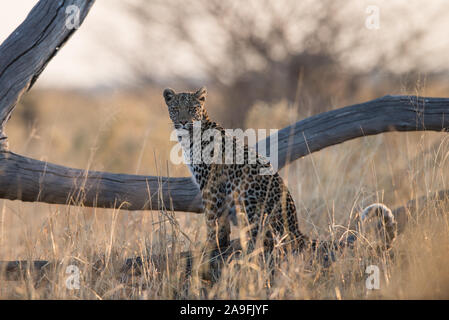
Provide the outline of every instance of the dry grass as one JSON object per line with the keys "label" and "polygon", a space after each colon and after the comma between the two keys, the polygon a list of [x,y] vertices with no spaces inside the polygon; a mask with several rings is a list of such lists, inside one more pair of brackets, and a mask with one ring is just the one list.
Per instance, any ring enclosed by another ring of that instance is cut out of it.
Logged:
{"label": "dry grass", "polygon": [[[345,252],[327,272],[304,256],[286,256],[281,259],[273,278],[264,266],[248,258],[229,263],[219,282],[212,287],[201,279],[195,265],[193,275],[186,279],[180,251],[199,249],[204,237],[204,224],[202,215],[167,212],[134,212],[1,201],[0,206],[0,260],[61,260],[64,264],[48,273],[48,279],[37,284],[29,277],[14,281],[0,280],[0,299],[201,299],[208,298],[231,299],[374,299],[449,298],[449,202],[431,202],[410,213],[410,222],[404,233],[399,236],[390,253],[378,255],[371,253],[367,241],[360,241],[355,251]],[[391,207],[399,206],[418,196],[449,188],[449,142],[446,134],[430,133],[392,133],[355,140],[332,147],[300,160],[282,171],[297,204],[302,229],[309,235],[323,239],[340,236],[347,229],[350,218],[364,206],[379,201]],[[43,92],[28,97],[25,103],[33,104],[31,116],[20,105],[7,129],[13,151],[69,166],[128,173],[167,175],[167,169],[172,176],[188,175],[186,168],[173,165],[167,161],[172,143],[168,144],[170,129],[167,113],[158,95],[117,93],[111,96],[83,96],[76,93]],[[120,270],[126,257],[150,255],[164,257],[144,266],[143,275],[123,279]],[[260,104],[246,125],[264,128],[263,118],[278,119],[279,123],[270,122],[270,127],[285,126],[281,111],[295,112],[284,106],[272,110]],[[81,267],[81,286],[79,290],[67,290],[65,268],[74,258]],[[367,290],[365,268],[369,265],[378,265],[381,277],[380,290]],[[92,267],[100,258],[105,264],[104,272],[92,272]],[[238,231],[233,229],[233,236],[238,237]],[[178,224],[170,222],[173,215]]]}

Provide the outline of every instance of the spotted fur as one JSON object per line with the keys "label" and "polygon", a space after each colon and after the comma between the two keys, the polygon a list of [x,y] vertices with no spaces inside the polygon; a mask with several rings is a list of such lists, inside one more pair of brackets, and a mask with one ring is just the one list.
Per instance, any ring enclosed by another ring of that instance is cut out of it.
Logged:
{"label": "spotted fur", "polygon": [[[271,250],[275,245],[292,244],[297,248],[302,248],[308,240],[300,231],[294,202],[290,193],[279,174],[274,171],[268,161],[256,153],[254,149],[244,146],[243,159],[238,158],[236,138],[228,135],[222,127],[209,119],[205,106],[206,94],[206,89],[202,88],[196,92],[176,94],[172,89],[166,89],[163,94],[168,108],[170,117],[176,130],[188,132],[190,139],[190,145],[183,144],[184,139],[180,133],[179,138],[186,156],[190,162],[202,152],[213,149],[210,145],[214,140],[201,142],[201,149],[195,149],[193,143],[193,121],[200,121],[202,134],[209,129],[216,129],[220,133],[222,141],[222,163],[191,163],[189,167],[193,176],[201,191],[207,227],[207,245],[210,249],[224,251],[230,246],[230,216],[236,211],[236,207],[240,208],[239,212],[243,213],[243,220],[249,223],[249,233],[250,245],[254,246],[257,236],[262,234],[263,244],[267,250]],[[232,139],[233,153],[234,157],[232,164],[227,164],[224,157],[225,153],[226,139]],[[260,174],[262,170],[268,170],[270,174]],[[248,159],[257,159],[253,163]],[[250,158],[256,154],[257,158]]]}
{"label": "spotted fur", "polygon": [[[244,227],[248,227],[249,247],[253,249],[257,238],[262,238],[266,253],[270,253],[274,247],[289,248],[297,252],[307,248],[324,267],[328,267],[336,258],[335,254],[345,248],[352,248],[359,232],[352,233],[342,240],[336,241],[322,241],[310,239],[300,231],[295,204],[289,191],[279,174],[274,171],[267,159],[257,154],[255,150],[245,145],[243,155],[236,153],[237,141],[235,137],[229,136],[221,126],[209,119],[205,106],[207,92],[204,87],[195,92],[177,94],[171,89],[166,89],[163,94],[168,108],[170,117],[176,130],[186,158],[194,180],[201,191],[207,227],[207,238],[206,247],[212,251],[213,256],[217,256],[231,246],[230,235],[231,231],[230,220],[238,211],[245,222]],[[388,250],[397,235],[397,224],[391,211],[384,204],[375,204],[366,208],[361,215],[361,223],[371,217],[379,217],[383,219],[378,225],[384,243],[381,250]],[[201,135],[210,129],[218,130],[222,148],[221,153],[215,154],[214,145],[216,139],[202,141],[199,148],[194,148],[194,122],[201,122]],[[207,151],[212,156],[222,157],[221,163],[191,162],[192,159],[200,159]],[[230,146],[225,142],[230,139],[233,150],[233,161],[229,164],[225,158],[225,148]],[[191,139],[185,140],[186,135]],[[256,161],[251,161],[255,157]]]}

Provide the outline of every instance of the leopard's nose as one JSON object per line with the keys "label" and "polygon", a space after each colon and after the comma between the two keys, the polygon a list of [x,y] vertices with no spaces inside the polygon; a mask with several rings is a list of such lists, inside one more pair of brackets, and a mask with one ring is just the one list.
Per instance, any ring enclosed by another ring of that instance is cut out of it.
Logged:
{"label": "leopard's nose", "polygon": [[188,122],[189,121],[179,121],[182,126],[185,126]]}

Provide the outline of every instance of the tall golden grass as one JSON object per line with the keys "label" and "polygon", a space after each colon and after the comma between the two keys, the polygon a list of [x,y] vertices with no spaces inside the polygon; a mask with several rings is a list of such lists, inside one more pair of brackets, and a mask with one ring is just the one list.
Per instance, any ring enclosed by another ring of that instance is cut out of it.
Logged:
{"label": "tall golden grass", "polygon": [[[47,272],[47,278],[38,282],[30,275],[12,282],[0,277],[0,299],[306,299],[378,299],[449,298],[449,201],[428,202],[411,213],[405,232],[398,237],[389,253],[378,254],[371,252],[369,240],[360,239],[354,250],[344,252],[328,270],[324,270],[306,255],[288,255],[281,258],[273,276],[265,266],[247,256],[228,263],[219,281],[213,285],[203,280],[195,263],[191,277],[185,277],[185,267],[180,252],[187,250],[198,252],[204,238],[205,224],[201,215],[173,212],[169,210],[137,212],[16,202],[1,200],[0,205],[0,260],[62,260],[62,265]],[[80,168],[126,173],[179,176],[189,175],[185,167],[172,165],[168,160],[172,142],[168,143],[172,128],[160,94],[150,90],[144,93],[138,92],[87,95],[75,92],[39,91],[30,94],[17,109],[7,129],[13,151],[43,160]],[[442,189],[449,189],[449,141],[446,133],[391,133],[358,139],[334,146],[299,160],[281,171],[295,199],[302,229],[310,236],[322,239],[337,238],[347,231],[350,220],[361,208],[374,202],[382,202],[391,207],[403,205],[409,200]],[[294,108],[281,101],[274,109],[262,104],[255,104],[247,119],[246,127],[262,128],[267,126],[266,119],[270,119],[270,128],[287,126],[285,113],[295,121],[311,112]],[[141,274],[124,277],[121,269],[126,258],[151,255],[160,257],[144,266]],[[81,285],[79,290],[68,290],[66,268],[74,259],[80,264]],[[369,264],[379,266],[381,282],[379,290],[367,290],[365,283],[368,276],[364,271]],[[95,272],[92,267],[100,259],[104,264],[103,272]],[[221,113],[209,102],[212,117]],[[233,238],[239,237],[239,232],[233,227]]]}

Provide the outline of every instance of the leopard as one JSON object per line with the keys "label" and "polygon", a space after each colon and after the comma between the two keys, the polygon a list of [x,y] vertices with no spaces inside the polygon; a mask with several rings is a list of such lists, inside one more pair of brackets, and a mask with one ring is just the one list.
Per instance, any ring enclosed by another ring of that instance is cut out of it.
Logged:
{"label": "leopard", "polygon": [[[270,254],[274,248],[285,248],[299,253],[307,247],[327,262],[332,261],[334,252],[345,246],[354,239],[345,243],[334,241],[323,241],[312,239],[300,230],[295,202],[283,178],[274,169],[267,157],[257,152],[254,147],[244,144],[217,123],[211,120],[206,109],[207,88],[203,87],[195,91],[177,93],[169,87],[163,91],[163,96],[187,165],[195,185],[200,190],[207,231],[205,248],[215,256],[222,254],[231,248],[231,222],[236,220],[236,216],[245,223],[248,240],[247,249],[253,250],[259,240],[265,253]],[[211,132],[216,134],[204,139],[204,135]],[[243,152],[237,152],[238,147],[243,147]]]}

